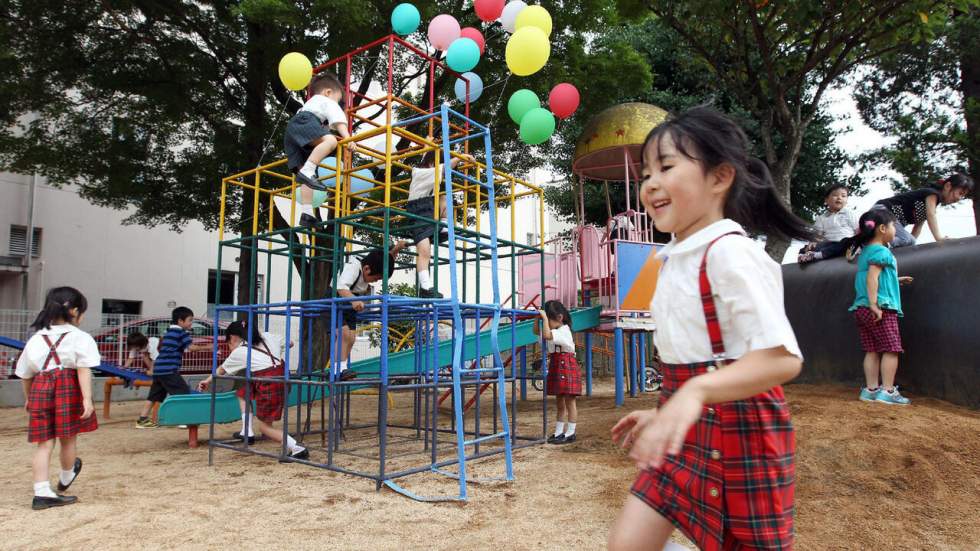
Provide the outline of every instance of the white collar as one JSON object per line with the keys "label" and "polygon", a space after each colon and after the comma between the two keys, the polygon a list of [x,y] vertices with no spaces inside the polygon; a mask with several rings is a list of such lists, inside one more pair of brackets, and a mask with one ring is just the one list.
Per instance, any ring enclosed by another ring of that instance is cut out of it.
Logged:
{"label": "white collar", "polygon": [[732,220],[725,218],[709,225],[699,230],[692,235],[682,241],[678,242],[675,237],[656,254],[657,258],[663,258],[673,254],[674,255],[695,251],[706,246],[715,239],[728,233],[735,232],[746,233],[740,224]]}
{"label": "white collar", "polygon": [[176,329],[174,328],[184,331],[186,330],[180,326],[176,324],[171,324],[168,329]]}
{"label": "white collar", "polygon": [[72,332],[79,330],[76,326],[69,324],[61,324],[57,325],[53,325],[49,328],[42,328],[36,332],[36,334],[45,335],[59,335]]}

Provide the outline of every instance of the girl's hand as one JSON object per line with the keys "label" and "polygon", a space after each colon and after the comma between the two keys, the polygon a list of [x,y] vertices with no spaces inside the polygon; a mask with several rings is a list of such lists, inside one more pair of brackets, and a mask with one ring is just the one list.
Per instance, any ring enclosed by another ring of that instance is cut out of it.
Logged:
{"label": "girl's hand", "polygon": [[91,399],[84,399],[83,402],[83,411],[80,419],[87,419],[94,414],[94,408],[93,403]]}
{"label": "girl's hand", "polygon": [[868,307],[875,316],[875,323],[881,320],[883,316],[883,312],[877,304],[872,304]]}
{"label": "girl's hand", "polygon": [[206,391],[209,387],[211,379],[211,377],[206,378],[208,379],[201,380],[198,384],[198,391],[202,392]]}
{"label": "girl's hand", "polygon": [[352,309],[356,312],[359,312],[363,310],[365,306],[363,302],[361,301],[353,301],[351,304]]}
{"label": "girl's hand", "polygon": [[909,284],[913,283],[914,279],[912,276],[901,276],[898,278],[900,285],[909,285]]}
{"label": "girl's hand", "polygon": [[546,312],[543,310],[538,310],[538,312],[541,318],[545,320],[548,320]]}
{"label": "girl's hand", "polygon": [[29,401],[25,400],[24,409],[26,412],[30,413]]}
{"label": "girl's hand", "polygon": [[662,406],[656,414],[656,422],[649,422],[643,428],[633,429],[637,433],[629,455],[640,469],[657,468],[662,464],[665,455],[675,455],[680,452],[687,434],[700,417],[704,406],[704,401],[700,394],[689,383],[683,387]]}
{"label": "girl's hand", "polygon": [[656,418],[657,412],[656,408],[649,410],[636,410],[620,419],[611,429],[611,433],[613,441],[625,449],[631,447],[637,434]]}

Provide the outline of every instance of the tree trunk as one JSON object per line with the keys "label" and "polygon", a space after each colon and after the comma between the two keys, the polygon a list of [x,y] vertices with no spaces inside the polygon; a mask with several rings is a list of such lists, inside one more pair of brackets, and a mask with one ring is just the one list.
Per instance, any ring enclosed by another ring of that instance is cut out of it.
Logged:
{"label": "tree trunk", "polygon": [[[980,182],[980,21],[980,9],[972,8],[968,14],[961,15],[959,45],[961,53],[960,66],[963,97],[963,108],[966,122],[967,136],[968,172],[975,182]],[[980,190],[974,188],[973,203],[977,233],[980,236]]]}

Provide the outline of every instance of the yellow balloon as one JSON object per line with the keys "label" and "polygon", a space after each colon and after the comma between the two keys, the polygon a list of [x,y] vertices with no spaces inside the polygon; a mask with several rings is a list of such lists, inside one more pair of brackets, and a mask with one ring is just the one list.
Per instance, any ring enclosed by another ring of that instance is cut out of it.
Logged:
{"label": "yellow balloon", "polygon": [[288,89],[296,91],[306,88],[312,78],[313,70],[310,60],[303,54],[296,52],[290,52],[281,59],[278,69],[280,78],[285,87]]}
{"label": "yellow balloon", "polygon": [[526,76],[536,73],[545,65],[550,56],[550,44],[547,36],[541,28],[528,26],[516,30],[507,43],[505,55],[507,65],[511,72],[519,76]]}
{"label": "yellow balloon", "polygon": [[540,5],[533,5],[525,8],[518,13],[516,20],[516,29],[520,29],[527,26],[536,27],[542,30],[549,38],[552,31],[552,19],[548,11]]}

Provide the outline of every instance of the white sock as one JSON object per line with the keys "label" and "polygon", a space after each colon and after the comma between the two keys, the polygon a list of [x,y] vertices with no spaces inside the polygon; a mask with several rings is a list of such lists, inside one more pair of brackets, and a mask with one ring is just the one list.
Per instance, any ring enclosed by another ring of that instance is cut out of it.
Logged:
{"label": "white sock", "polygon": [[45,497],[54,498],[58,496],[51,488],[49,481],[45,481],[41,482],[34,482],[34,495],[37,497]]}
{"label": "white sock", "polygon": [[[254,437],[254,426],[255,422],[253,418],[248,424],[248,432],[247,437]],[[245,435],[246,427],[247,414],[242,414],[242,428],[240,433]]]}
{"label": "white sock", "polygon": [[287,434],[286,439],[287,449],[289,450],[290,454],[294,454],[299,452],[305,449],[304,447],[298,445],[295,439],[291,436]]}
{"label": "white sock", "polygon": [[687,548],[681,545],[671,541],[667,541],[662,551],[687,551]]}
{"label": "white sock", "polygon": [[565,423],[560,421],[556,423],[556,426],[554,434],[556,437],[563,434],[564,433],[564,429]]}
{"label": "white sock", "polygon": [[310,161],[306,161],[304,165],[301,169],[300,172],[306,176],[311,178],[315,178],[316,171],[317,165]]}
{"label": "white sock", "polygon": [[62,485],[67,485],[71,483],[74,479],[76,475],[73,469],[71,470],[61,470],[60,472],[59,479]]}
{"label": "white sock", "polygon": [[430,274],[428,270],[418,271],[419,284],[422,289],[431,289],[433,286],[433,282]]}
{"label": "white sock", "polygon": [[569,422],[566,426],[566,429],[564,433],[565,437],[569,437],[575,434],[576,427],[576,423]]}

